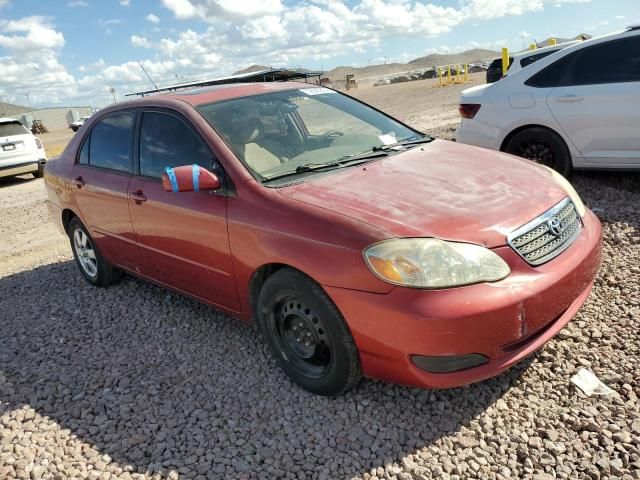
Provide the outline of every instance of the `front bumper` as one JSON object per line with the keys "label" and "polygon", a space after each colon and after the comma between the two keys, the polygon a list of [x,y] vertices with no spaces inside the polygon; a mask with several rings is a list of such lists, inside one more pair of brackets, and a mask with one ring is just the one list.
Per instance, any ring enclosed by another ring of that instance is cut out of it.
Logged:
{"label": "front bumper", "polygon": [[[387,294],[376,294],[330,287],[324,287],[346,319],[360,353],[363,370],[366,376],[392,382],[428,388],[448,388],[476,382],[495,376],[534,352],[561,330],[576,313],[588,296],[599,264],[601,252],[601,226],[594,214],[588,211],[584,219],[584,230],[565,252],[547,263],[537,267],[530,266],[509,247],[494,249],[510,266],[511,274],[502,281],[442,290],[421,290],[397,287]],[[449,373],[430,373],[418,367],[412,360],[412,356],[460,356],[479,353],[489,360],[482,365]]]}

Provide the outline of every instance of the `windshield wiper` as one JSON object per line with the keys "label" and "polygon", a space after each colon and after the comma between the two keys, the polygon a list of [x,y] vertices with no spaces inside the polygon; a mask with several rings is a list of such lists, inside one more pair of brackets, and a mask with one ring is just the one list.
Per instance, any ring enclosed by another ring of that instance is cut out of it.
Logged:
{"label": "windshield wiper", "polygon": [[368,151],[345,156],[333,162],[313,164],[306,164],[300,165],[294,170],[285,172],[264,178],[268,181],[285,177],[292,176],[304,173],[318,171],[324,171],[353,166],[366,163],[373,159],[385,156],[388,156],[388,153],[381,151]]}
{"label": "windshield wiper", "polygon": [[392,144],[377,146],[373,147],[372,151],[376,152],[379,151],[383,151],[393,149],[398,147],[407,146],[417,145],[432,142],[435,138],[426,136],[418,139],[400,141]]}

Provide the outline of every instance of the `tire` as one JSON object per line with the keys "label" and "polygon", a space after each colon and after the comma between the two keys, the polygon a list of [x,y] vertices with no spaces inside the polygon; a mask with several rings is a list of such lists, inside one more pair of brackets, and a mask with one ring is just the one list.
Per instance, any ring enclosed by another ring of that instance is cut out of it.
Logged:
{"label": "tire", "polygon": [[87,230],[76,216],[70,222],[68,228],[68,233],[73,254],[77,265],[80,271],[86,280],[94,286],[107,286],[119,280],[121,276],[121,272],[110,265],[104,258],[98,249],[93,239]]}
{"label": "tire", "polygon": [[343,394],[355,386],[363,377],[357,348],[346,323],[340,312],[319,285],[300,272],[286,268],[278,271],[268,278],[262,288],[258,300],[257,323],[278,364],[293,381],[306,390],[316,394],[327,396],[335,396]]}
{"label": "tire", "polygon": [[565,177],[569,177],[572,170],[572,165],[570,153],[563,139],[558,135],[552,131],[541,127],[532,127],[521,131],[515,134],[507,143],[504,148],[505,152],[543,164],[557,171]]}
{"label": "tire", "polygon": [[43,164],[39,164],[38,166],[38,170],[37,171],[32,173],[35,179],[36,178],[42,178],[44,175],[44,166]]}

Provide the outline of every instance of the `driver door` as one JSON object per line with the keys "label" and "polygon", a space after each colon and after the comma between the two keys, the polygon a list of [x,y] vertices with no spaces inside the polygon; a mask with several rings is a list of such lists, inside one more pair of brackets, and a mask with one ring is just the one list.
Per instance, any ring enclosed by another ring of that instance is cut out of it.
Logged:
{"label": "driver door", "polygon": [[213,153],[186,119],[174,112],[163,110],[149,110],[142,113],[139,137],[139,161],[129,187],[129,206],[133,225],[143,259],[140,273],[158,282],[222,307],[237,311],[239,306],[233,275],[227,228],[227,197],[225,191],[167,192],[162,187],[161,176],[166,167],[196,164],[206,168],[216,164]]}

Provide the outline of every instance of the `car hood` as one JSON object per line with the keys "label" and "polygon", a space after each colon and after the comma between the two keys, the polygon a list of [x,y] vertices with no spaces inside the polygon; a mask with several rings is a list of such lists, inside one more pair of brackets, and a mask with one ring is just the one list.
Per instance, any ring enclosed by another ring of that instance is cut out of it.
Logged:
{"label": "car hood", "polygon": [[330,210],[375,226],[397,237],[434,237],[495,247],[506,244],[506,236],[512,231],[533,219],[566,197],[566,193],[552,178],[548,170],[530,162],[498,152],[436,139],[432,143],[356,167],[349,167],[310,179],[304,182],[278,189],[279,193],[290,198]]}

